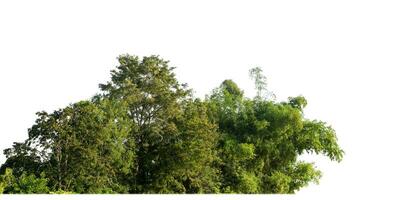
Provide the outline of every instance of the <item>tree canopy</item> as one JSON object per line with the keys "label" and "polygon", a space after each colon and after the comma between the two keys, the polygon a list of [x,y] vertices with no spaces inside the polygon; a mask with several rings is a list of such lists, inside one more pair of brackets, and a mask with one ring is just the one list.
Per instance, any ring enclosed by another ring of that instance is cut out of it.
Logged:
{"label": "tree canopy", "polygon": [[140,58],[136,56],[123,55],[118,57],[119,64],[111,73],[111,80],[99,85],[100,92],[89,100],[81,101],[50,113],[44,111],[38,112],[36,122],[28,131],[28,138],[23,143],[17,143],[3,151],[7,159],[0,169],[0,193],[176,193],[293,193],[311,182],[318,182],[321,172],[311,163],[300,161],[299,156],[306,153],[322,154],[334,161],[341,161],[344,152],[338,145],[334,129],[322,121],[305,119],[302,112],[308,102],[303,96],[291,97],[285,102],[276,102],[266,87],[266,79],[260,68],[250,69],[250,75],[256,84],[257,94],[255,98],[251,99],[244,96],[244,92],[231,80],[226,80],[204,99],[194,98],[191,91],[186,84],[179,83],[168,61],[161,59],[158,55]]}

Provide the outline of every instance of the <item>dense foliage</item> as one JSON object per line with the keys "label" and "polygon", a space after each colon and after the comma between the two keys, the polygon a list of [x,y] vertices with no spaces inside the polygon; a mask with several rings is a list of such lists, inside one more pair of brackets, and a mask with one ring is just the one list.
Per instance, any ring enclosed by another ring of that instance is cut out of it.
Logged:
{"label": "dense foliage", "polygon": [[266,90],[266,80],[260,68],[254,68],[249,73],[256,83],[257,95],[253,100],[243,96],[243,92],[232,80],[226,80],[203,100],[194,97],[185,84],[179,84],[172,69],[167,62],[156,56],[145,57],[141,59],[135,56],[123,55],[118,58],[119,66],[111,72],[111,81],[100,85],[101,92],[88,101],[81,101],[50,113],[38,111],[36,123],[28,130],[28,139],[22,143],[14,143],[13,147],[4,151],[7,159],[0,169],[0,192],[9,193],[202,193],[293,193],[311,182],[318,182],[321,172],[310,163],[300,161],[297,157],[305,153],[323,154],[335,161],[342,160],[343,152],[338,145],[334,130],[323,122],[303,118],[303,108],[308,104],[303,96],[291,98],[286,102],[277,102],[272,100],[274,96]]}

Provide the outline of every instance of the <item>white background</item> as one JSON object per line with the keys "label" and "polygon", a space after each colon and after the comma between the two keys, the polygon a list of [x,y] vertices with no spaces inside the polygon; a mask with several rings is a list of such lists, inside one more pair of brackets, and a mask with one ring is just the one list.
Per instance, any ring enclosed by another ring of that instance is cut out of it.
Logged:
{"label": "white background", "polygon": [[[176,67],[177,76],[181,82],[187,82],[197,97],[203,97],[225,79],[234,79],[249,97],[255,94],[253,83],[248,76],[248,68],[261,66],[268,79],[268,88],[277,95],[279,101],[286,100],[288,96],[303,95],[308,99],[308,106],[305,112],[307,118],[326,121],[336,129],[339,142],[346,152],[343,162],[338,164],[322,157],[307,157],[308,161],[315,159],[317,166],[325,173],[319,185],[310,185],[295,195],[307,199],[327,199],[343,197],[383,197],[392,196],[393,164],[393,81],[391,69],[394,63],[394,5],[389,1],[349,1],[341,0],[319,1],[228,1],[102,1],[5,1],[0,2],[0,150],[10,147],[14,141],[22,141],[27,138],[27,130],[35,121],[35,112],[45,110],[50,112],[74,102],[89,98],[98,91],[98,84],[109,80],[109,71],[117,65],[116,56],[126,53],[142,56],[154,54],[171,61],[170,65]],[[0,156],[0,163],[4,162],[4,156]]]}

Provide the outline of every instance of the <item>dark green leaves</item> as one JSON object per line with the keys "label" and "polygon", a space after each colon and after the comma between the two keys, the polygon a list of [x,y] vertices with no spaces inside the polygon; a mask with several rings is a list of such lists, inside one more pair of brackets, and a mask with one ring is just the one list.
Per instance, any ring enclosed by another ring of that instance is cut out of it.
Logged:
{"label": "dark green leaves", "polygon": [[244,98],[243,92],[232,80],[226,80],[203,101],[192,97],[191,92],[185,85],[178,82],[168,62],[157,56],[144,57],[140,60],[137,56],[123,55],[118,58],[119,64],[111,73],[111,80],[104,84],[100,84],[101,92],[88,101],[81,101],[50,113],[44,111],[37,113],[35,124],[29,129],[27,141],[15,144],[4,152],[7,158],[0,171],[0,192],[13,193],[208,193],[293,193],[311,182],[317,182],[322,174],[310,163],[302,162],[297,158],[304,153],[313,153],[327,155],[331,160],[340,161],[343,156],[343,151],[338,144],[334,129],[320,121],[304,119],[303,110],[308,102],[301,96],[289,98],[287,102],[276,103],[266,88],[266,79],[260,68],[255,68],[250,71],[250,75],[254,80],[258,93],[255,99]]}

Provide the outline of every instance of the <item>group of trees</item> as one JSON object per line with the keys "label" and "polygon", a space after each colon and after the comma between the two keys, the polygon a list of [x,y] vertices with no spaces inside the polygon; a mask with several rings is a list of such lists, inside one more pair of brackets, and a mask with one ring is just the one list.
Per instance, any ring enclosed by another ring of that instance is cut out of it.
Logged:
{"label": "group of trees", "polygon": [[252,99],[244,97],[242,90],[231,80],[226,80],[203,100],[193,97],[190,89],[184,84],[178,82],[168,62],[156,56],[145,57],[141,59],[135,56],[123,55],[118,58],[119,66],[111,72],[111,81],[100,85],[100,92],[89,100],[75,103],[51,113],[38,112],[36,122],[28,131],[28,139],[22,143],[14,143],[13,147],[4,151],[7,159],[0,169],[0,192],[9,193],[61,193],[65,192],[78,193],[292,193],[312,182],[317,182],[322,174],[312,163],[300,161],[297,157],[304,153],[313,153],[326,155],[332,160],[338,161],[342,160],[343,152],[338,145],[334,130],[323,122],[303,118],[303,109],[307,103],[303,96],[291,98],[286,102],[277,102],[265,96],[265,79],[259,68],[251,69],[251,76],[255,81],[258,92],[256,97]]}

